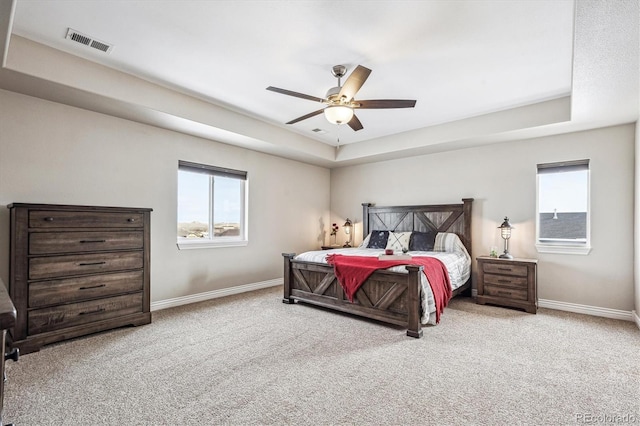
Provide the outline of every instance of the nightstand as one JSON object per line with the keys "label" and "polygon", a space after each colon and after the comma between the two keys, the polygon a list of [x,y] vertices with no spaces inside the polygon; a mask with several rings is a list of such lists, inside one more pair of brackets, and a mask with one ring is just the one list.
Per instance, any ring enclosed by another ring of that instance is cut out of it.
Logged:
{"label": "nightstand", "polygon": [[477,304],[487,304],[485,303],[523,309],[527,312],[535,314],[537,310],[537,259],[523,259],[519,258],[509,259],[503,259],[483,256],[477,258],[478,271],[477,292]]}
{"label": "nightstand", "polygon": [[333,249],[344,248],[341,246],[335,245],[337,246],[321,246],[321,249],[324,250],[329,250]]}

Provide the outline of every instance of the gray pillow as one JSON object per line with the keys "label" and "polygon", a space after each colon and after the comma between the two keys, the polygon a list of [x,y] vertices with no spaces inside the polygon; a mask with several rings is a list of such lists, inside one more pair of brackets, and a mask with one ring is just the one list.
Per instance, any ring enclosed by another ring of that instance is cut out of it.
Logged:
{"label": "gray pillow", "polygon": [[380,249],[384,249],[386,248],[389,235],[389,231],[373,230],[371,234],[367,248]]}
{"label": "gray pillow", "polygon": [[432,231],[422,232],[414,231],[411,235],[409,243],[409,251],[433,251],[436,235],[437,233]]}

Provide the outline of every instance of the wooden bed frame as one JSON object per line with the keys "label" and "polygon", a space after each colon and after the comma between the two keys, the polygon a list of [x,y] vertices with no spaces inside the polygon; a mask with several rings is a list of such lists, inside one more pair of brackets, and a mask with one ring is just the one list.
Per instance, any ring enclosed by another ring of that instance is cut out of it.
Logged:
{"label": "wooden bed frame", "polygon": [[[374,272],[357,291],[353,302],[349,301],[335,276],[333,267],[327,264],[294,260],[294,253],[283,253],[284,261],[284,303],[294,303],[298,301],[365,317],[387,323],[406,327],[408,336],[416,338],[422,337],[421,316],[420,277],[423,267],[411,265],[407,266],[408,274],[381,270]],[[386,230],[399,232],[412,231],[422,231],[453,232],[457,234],[471,256],[471,215],[473,199],[465,198],[461,204],[384,207],[376,207],[368,203],[363,203],[363,238],[372,230]],[[470,294],[471,277],[467,282],[453,292],[453,297],[467,290]]]}

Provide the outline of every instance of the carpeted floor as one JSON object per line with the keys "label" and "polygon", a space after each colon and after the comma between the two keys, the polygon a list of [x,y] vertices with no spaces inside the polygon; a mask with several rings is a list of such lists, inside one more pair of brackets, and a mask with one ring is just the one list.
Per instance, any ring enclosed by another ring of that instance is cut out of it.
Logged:
{"label": "carpeted floor", "polygon": [[24,355],[18,363],[8,362],[4,420],[18,425],[170,425],[264,424],[325,425],[329,424],[370,425],[567,425],[627,419],[640,423],[640,330],[632,323],[542,309],[535,315],[503,308],[477,305],[469,298],[454,298],[438,326],[425,328],[422,340],[405,337],[405,330],[304,305],[281,304],[281,287],[277,287],[152,313],[154,323],[136,328],[124,328],[42,348],[41,352]]}

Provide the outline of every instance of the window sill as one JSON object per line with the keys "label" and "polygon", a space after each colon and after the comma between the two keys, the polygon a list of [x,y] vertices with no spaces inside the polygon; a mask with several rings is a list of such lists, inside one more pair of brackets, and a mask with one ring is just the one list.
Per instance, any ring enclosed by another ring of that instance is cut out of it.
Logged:
{"label": "window sill", "polygon": [[189,240],[187,241],[178,241],[177,245],[180,250],[201,249],[217,248],[236,247],[247,246],[249,241],[245,240],[229,240],[223,241],[201,240]]}
{"label": "window sill", "polygon": [[540,253],[566,254],[587,255],[591,251],[591,246],[586,245],[582,246],[578,246],[549,244],[536,244],[536,250]]}

